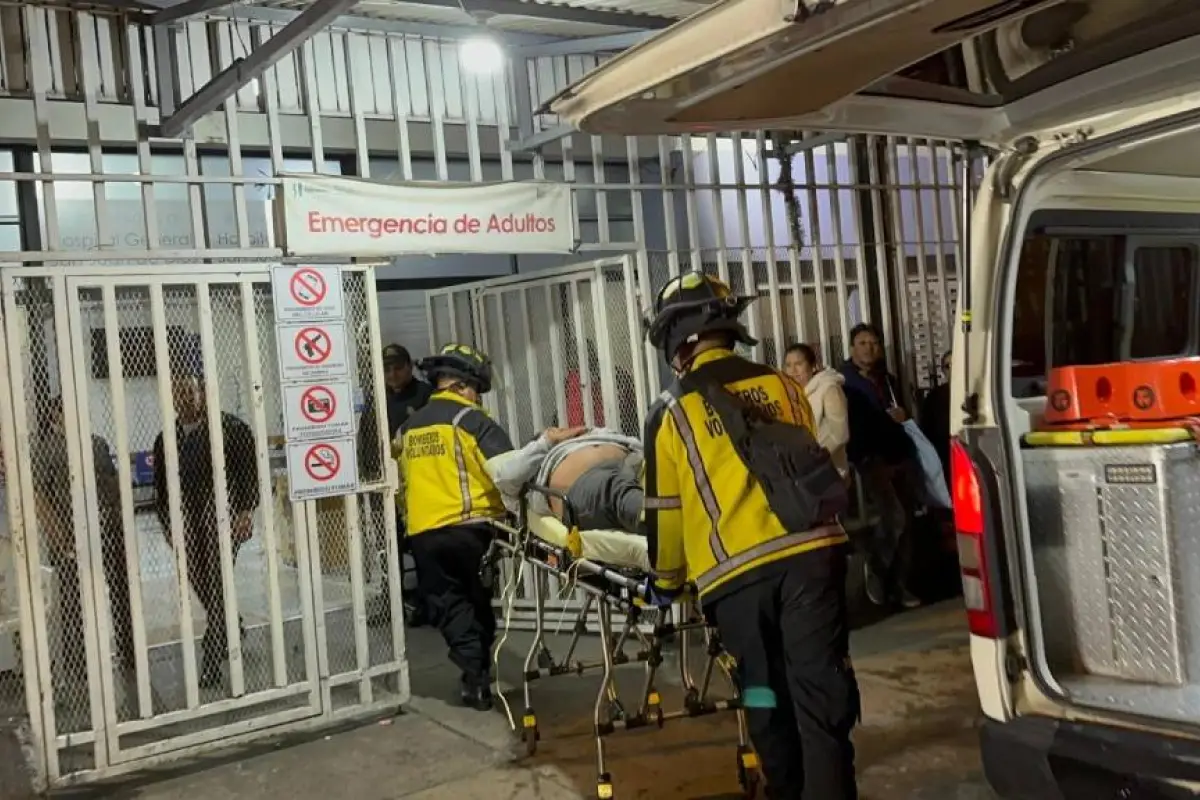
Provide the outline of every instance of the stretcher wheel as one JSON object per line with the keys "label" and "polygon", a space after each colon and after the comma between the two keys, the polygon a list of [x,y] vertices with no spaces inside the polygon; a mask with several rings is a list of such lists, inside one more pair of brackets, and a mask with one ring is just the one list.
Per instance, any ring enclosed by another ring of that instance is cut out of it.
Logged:
{"label": "stretcher wheel", "polygon": [[548,650],[543,649],[538,653],[537,660],[538,666],[543,669],[551,669],[554,665],[553,657]]}
{"label": "stretcher wheel", "polygon": [[614,791],[610,776],[607,772],[598,777],[596,796],[598,800],[613,800],[614,796]]}
{"label": "stretcher wheel", "polygon": [[533,756],[536,752],[540,734],[537,723],[536,717],[532,712],[528,712],[523,716],[521,738],[525,745],[526,752],[528,756]]}
{"label": "stretcher wheel", "polygon": [[661,704],[661,697],[656,690],[652,690],[649,694],[647,699],[648,711],[658,728],[663,728],[665,721],[664,714]]}
{"label": "stretcher wheel", "polygon": [[742,789],[743,795],[748,800],[753,800],[759,796],[759,788],[761,784],[761,772],[757,754],[747,746],[738,747],[737,760],[737,773],[739,785]]}

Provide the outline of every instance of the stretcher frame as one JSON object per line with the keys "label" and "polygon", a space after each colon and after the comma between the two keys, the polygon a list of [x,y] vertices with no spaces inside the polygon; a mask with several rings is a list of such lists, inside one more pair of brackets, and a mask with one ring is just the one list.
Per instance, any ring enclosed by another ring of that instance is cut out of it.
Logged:
{"label": "stretcher frame", "polygon": [[[496,533],[482,569],[494,571],[499,558],[509,558],[515,575],[526,565],[534,570],[535,631],[523,665],[522,685],[524,709],[519,732],[528,755],[535,755],[541,736],[532,696],[533,682],[562,675],[579,675],[599,671],[601,676],[593,711],[597,775],[596,798],[610,800],[616,796],[605,753],[605,739],[620,730],[633,730],[654,725],[661,728],[669,721],[731,711],[736,715],[738,728],[736,755],[737,777],[745,798],[757,797],[762,775],[756,754],[750,746],[743,703],[734,672],[735,662],[723,647],[716,629],[707,622],[692,594],[668,608],[646,605],[650,581],[584,558],[534,535],[527,523],[529,492],[556,498],[563,502],[565,522],[573,516],[563,493],[541,486],[529,486],[522,494],[516,526],[494,520]],[[585,594],[583,604],[576,614],[565,656],[556,660],[545,640],[546,580],[548,576],[564,577]],[[664,645],[678,640],[678,660],[684,700],[680,708],[668,711],[662,708],[662,699],[655,682],[663,660]],[[615,684],[615,671],[618,666],[643,663],[645,676],[635,712],[628,713]],[[589,617],[593,618],[601,640],[602,658],[591,663],[572,659],[581,637],[587,630]],[[693,635],[703,636],[705,659],[701,681],[694,680],[691,655]],[[721,670],[731,693],[727,699],[710,698],[715,670]],[[621,633],[614,637],[614,613],[624,616]],[[636,641],[641,648],[629,654],[628,646]],[[575,534],[579,530],[568,522],[568,528]]]}

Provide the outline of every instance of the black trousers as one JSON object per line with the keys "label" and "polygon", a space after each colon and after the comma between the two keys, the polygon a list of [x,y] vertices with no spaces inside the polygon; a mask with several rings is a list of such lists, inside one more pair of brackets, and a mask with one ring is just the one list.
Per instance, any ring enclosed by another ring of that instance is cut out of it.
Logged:
{"label": "black trousers", "polygon": [[484,585],[480,575],[480,568],[491,541],[490,531],[478,526],[462,526],[426,531],[410,538],[410,546],[417,565],[418,578],[428,613],[441,632],[449,649],[450,660],[460,669],[468,681],[482,683],[487,681],[491,666],[491,650],[495,639],[496,621],[490,589]]}
{"label": "black trousers", "polygon": [[715,619],[723,643],[738,664],[738,676],[744,695],[748,728],[768,785],[767,797],[791,800],[855,800],[857,796],[853,746],[849,736],[860,714],[859,692],[850,660],[845,592],[846,552],[839,546],[796,555],[761,580],[716,600],[708,610]]}
{"label": "black trousers", "polygon": [[887,465],[879,459],[860,466],[859,475],[867,502],[875,506],[880,518],[879,523],[865,543],[871,567],[885,580],[889,592],[899,592],[909,588],[912,569],[914,521],[913,514],[919,498],[915,464]]}
{"label": "black trousers", "polygon": [[[206,628],[202,643],[202,653],[205,660],[210,663],[222,660],[228,655],[228,637],[226,627],[226,610],[222,578],[219,533],[214,518],[210,524],[185,524],[185,543],[187,562],[188,580],[206,613]],[[232,542],[232,562],[236,564],[240,543]]]}
{"label": "black trousers", "polygon": [[[133,626],[125,542],[119,510],[101,508],[100,513],[101,529],[102,566],[110,603],[110,620],[116,647],[115,658],[121,666],[131,666],[134,660]],[[54,543],[48,550],[48,558],[59,579],[59,600],[64,666],[81,674],[86,667],[81,589],[81,582],[73,542]]]}

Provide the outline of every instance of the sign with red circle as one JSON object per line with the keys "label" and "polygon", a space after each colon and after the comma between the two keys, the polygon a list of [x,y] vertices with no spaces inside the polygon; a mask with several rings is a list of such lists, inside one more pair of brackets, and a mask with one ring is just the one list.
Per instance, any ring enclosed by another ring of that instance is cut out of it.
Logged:
{"label": "sign with red circle", "polygon": [[336,478],[341,466],[341,457],[336,448],[326,443],[320,443],[310,446],[304,457],[304,469],[311,479],[320,483],[326,483]]}
{"label": "sign with red circle", "polygon": [[315,265],[294,267],[280,264],[272,269],[272,296],[276,323],[312,323],[338,320],[344,317],[343,279],[341,268],[334,265]]}
{"label": "sign with red circle", "polygon": [[326,297],[328,293],[328,286],[323,275],[311,268],[301,268],[292,274],[289,281],[289,293],[291,297],[298,305],[308,308],[318,306]]}
{"label": "sign with red circle", "polygon": [[309,386],[339,380],[349,375],[349,351],[345,324],[340,322],[277,325],[276,334],[281,384],[288,385],[302,383]]}
{"label": "sign with red circle", "polygon": [[313,424],[324,424],[333,419],[338,407],[337,398],[334,392],[328,387],[321,385],[317,385],[308,388],[303,392],[300,399],[301,413],[305,420]]}
{"label": "sign with red circle", "polygon": [[321,327],[309,326],[300,329],[296,334],[294,340],[294,346],[297,357],[306,364],[313,366],[321,365],[328,359],[332,351],[332,343],[328,331]]}
{"label": "sign with red circle", "polygon": [[357,446],[353,436],[317,440],[288,442],[287,447],[288,481],[288,494],[293,503],[335,496],[352,494],[360,488],[356,456]]}

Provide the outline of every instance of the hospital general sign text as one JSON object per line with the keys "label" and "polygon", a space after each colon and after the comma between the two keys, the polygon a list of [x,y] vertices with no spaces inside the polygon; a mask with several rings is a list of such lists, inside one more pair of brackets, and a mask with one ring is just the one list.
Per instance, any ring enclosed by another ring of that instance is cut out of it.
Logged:
{"label": "hospital general sign text", "polygon": [[282,178],[282,210],[286,251],[293,256],[392,256],[406,254],[471,253],[570,253],[577,246],[569,185],[534,181],[481,184],[414,183],[392,184],[338,176],[284,174]]}

